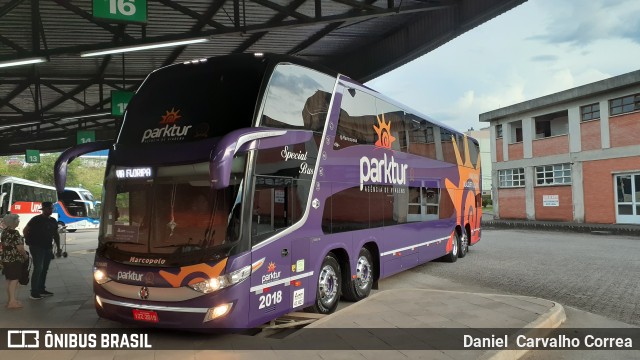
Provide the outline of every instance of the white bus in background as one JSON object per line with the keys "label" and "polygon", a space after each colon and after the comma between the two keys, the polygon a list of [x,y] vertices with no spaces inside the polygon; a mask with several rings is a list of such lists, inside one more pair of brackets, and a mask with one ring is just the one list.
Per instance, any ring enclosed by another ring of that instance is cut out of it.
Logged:
{"label": "white bus in background", "polygon": [[[18,214],[20,217],[20,222],[17,229],[22,233],[24,228],[31,218],[41,213],[42,202],[49,201],[55,204],[57,201],[57,193],[54,187],[45,185],[32,181],[20,178],[9,176],[0,176],[0,218],[9,213]],[[51,215],[57,219],[59,215],[55,212]]]}
{"label": "white bus in background", "polygon": [[82,188],[65,188],[55,206],[58,216],[58,224],[63,227],[69,232],[74,232],[78,229],[98,229],[100,222],[100,201],[96,201],[93,195],[89,190]]}

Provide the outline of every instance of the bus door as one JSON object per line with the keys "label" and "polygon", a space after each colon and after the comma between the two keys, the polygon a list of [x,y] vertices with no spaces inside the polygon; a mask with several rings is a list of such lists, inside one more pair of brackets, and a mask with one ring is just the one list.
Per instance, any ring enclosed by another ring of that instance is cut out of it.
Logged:
{"label": "bus door", "polygon": [[251,293],[251,310],[250,319],[272,318],[274,313],[285,313],[290,309],[291,242],[289,237],[274,238],[291,224],[291,214],[290,207],[292,179],[274,176],[256,176],[251,216],[252,260]]}

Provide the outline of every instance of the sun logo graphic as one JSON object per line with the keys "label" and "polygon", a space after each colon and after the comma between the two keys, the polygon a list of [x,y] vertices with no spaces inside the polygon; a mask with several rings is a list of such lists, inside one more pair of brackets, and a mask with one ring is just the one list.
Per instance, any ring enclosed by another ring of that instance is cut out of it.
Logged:
{"label": "sun logo graphic", "polygon": [[[468,223],[471,231],[471,244],[479,240],[479,233],[475,230],[480,228],[480,224],[482,215],[482,207],[476,203],[476,197],[480,192],[480,180],[481,176],[480,167],[481,158],[478,156],[475,166],[472,163],[470,153],[470,140],[465,134],[462,139],[464,148],[463,154],[460,153],[458,143],[454,135],[451,139],[457,163],[458,177],[445,178],[445,188],[453,202],[456,211],[458,223],[463,230]],[[450,241],[454,238],[452,233]],[[451,245],[452,244],[448,244],[448,249]]]}
{"label": "sun logo graphic", "polygon": [[377,134],[378,139],[374,145],[377,147],[391,149],[391,144],[397,139],[391,135],[391,129],[390,131],[391,122],[387,123],[384,118],[384,115],[381,115],[382,119],[377,115],[378,126],[374,125],[373,127]]}
{"label": "sun logo graphic", "polygon": [[179,115],[180,110],[177,110],[177,111],[173,108],[172,107],[171,111],[166,111],[166,114],[162,116],[162,120],[159,124],[173,124],[179,119],[183,116]]}
{"label": "sun logo graphic", "polygon": [[270,262],[267,269],[267,272],[274,272],[276,268],[276,267],[275,263],[271,262]]}

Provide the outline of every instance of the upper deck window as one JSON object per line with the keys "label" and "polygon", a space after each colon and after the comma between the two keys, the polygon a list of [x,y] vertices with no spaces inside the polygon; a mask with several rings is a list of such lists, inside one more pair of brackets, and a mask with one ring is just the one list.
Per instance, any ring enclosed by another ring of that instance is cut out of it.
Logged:
{"label": "upper deck window", "polygon": [[294,64],[283,63],[276,66],[266,91],[260,125],[269,127],[303,129],[311,130],[322,133],[325,124],[330,101],[336,79],[323,73]]}
{"label": "upper deck window", "polygon": [[397,107],[360,90],[348,88],[343,92],[340,116],[333,149],[338,150],[355,145],[372,145],[397,150],[406,150],[407,144],[404,116],[404,111]]}

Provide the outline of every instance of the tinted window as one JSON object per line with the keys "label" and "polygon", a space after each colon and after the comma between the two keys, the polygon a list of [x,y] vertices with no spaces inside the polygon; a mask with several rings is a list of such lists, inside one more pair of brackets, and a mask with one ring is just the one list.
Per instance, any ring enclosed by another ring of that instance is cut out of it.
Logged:
{"label": "tinted window", "polygon": [[279,64],[275,69],[267,87],[261,125],[270,127],[307,129],[319,132],[323,131],[335,82],[335,78],[317,71],[293,64]]}
{"label": "tinted window", "polygon": [[340,116],[334,144],[334,149],[339,150],[350,146],[362,144],[373,145],[376,141],[375,132],[373,126],[377,123],[376,116],[376,99],[372,96],[361,91],[349,88],[344,91],[342,98]]}
{"label": "tinted window", "polygon": [[258,93],[266,66],[264,62],[248,58],[225,57],[220,59],[208,59],[205,63],[189,64],[180,64],[161,69],[149,75],[129,104],[119,142],[131,144],[192,141],[224,135],[235,129],[252,126]]}

